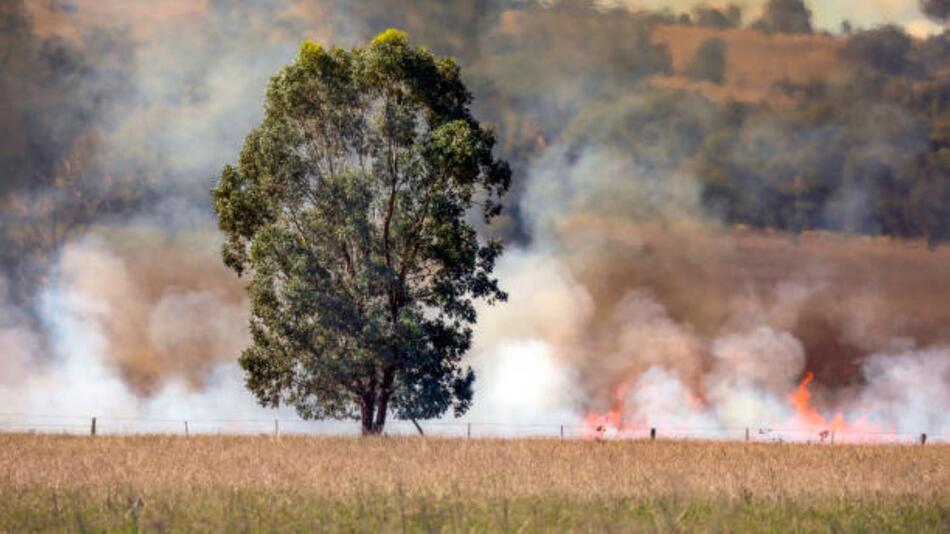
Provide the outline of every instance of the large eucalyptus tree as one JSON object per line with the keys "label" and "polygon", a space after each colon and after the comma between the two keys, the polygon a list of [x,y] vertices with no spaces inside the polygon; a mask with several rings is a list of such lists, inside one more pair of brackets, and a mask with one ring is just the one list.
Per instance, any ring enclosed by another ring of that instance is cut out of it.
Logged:
{"label": "large eucalyptus tree", "polygon": [[491,275],[502,244],[481,238],[471,222],[476,215],[489,221],[498,214],[511,177],[508,164],[493,157],[494,134],[477,123],[469,111],[471,99],[455,62],[410,45],[406,33],[388,29],[365,47],[327,49],[307,40],[295,60],[270,80],[263,122],[248,135],[236,166],[226,165],[212,194],[221,229],[227,234],[223,260],[240,275],[248,275],[252,342],[240,358],[248,387],[264,406],[292,405],[304,419],[359,418],[364,435],[382,433],[389,411],[399,419],[437,418],[451,409],[457,417],[467,410],[472,402],[474,373],[460,362],[470,346],[476,315],[473,300],[501,301],[507,297]]}

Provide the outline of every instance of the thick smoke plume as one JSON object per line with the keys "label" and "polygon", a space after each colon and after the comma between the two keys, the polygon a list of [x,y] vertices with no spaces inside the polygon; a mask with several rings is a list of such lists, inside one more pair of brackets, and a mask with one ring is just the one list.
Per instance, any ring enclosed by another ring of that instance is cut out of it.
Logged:
{"label": "thick smoke plume", "polygon": [[[68,292],[75,319],[85,323],[109,340],[109,353],[118,373],[133,393],[143,396],[155,394],[169,377],[179,378],[191,389],[200,389],[216,366],[232,359],[248,341],[245,328],[247,307],[240,282],[226,273],[213,248],[206,246],[215,238],[198,234],[175,240],[146,229],[141,231],[127,230],[118,238],[109,241],[91,236],[67,245],[61,253],[54,284]],[[149,242],[147,248],[136,243]]]}
{"label": "thick smoke plume", "polygon": [[[869,432],[946,432],[950,421],[945,412],[950,361],[947,301],[950,297],[950,277],[942,263],[950,259],[945,248],[933,253],[919,246],[885,239],[813,234],[794,239],[724,229],[717,221],[699,218],[696,189],[688,177],[646,171],[625,156],[594,151],[569,159],[555,149],[534,168],[523,203],[538,241],[532,248],[515,252],[503,265],[511,271],[513,307],[495,312],[488,324],[494,346],[534,346],[534,358],[550,358],[552,384],[564,384],[558,399],[582,399],[592,428],[641,429],[653,426],[724,431],[758,426],[820,431],[833,429]],[[809,402],[799,408],[789,397],[809,371],[814,374]]]}
{"label": "thick smoke plume", "polygon": [[[741,427],[794,428],[812,438],[821,430],[950,433],[950,250],[877,235],[950,235],[940,199],[948,191],[928,151],[944,142],[921,109],[943,109],[945,79],[932,74],[945,60],[945,37],[919,44],[893,28],[863,34],[847,48],[829,36],[794,36],[684,25],[676,14],[638,10],[664,7],[688,14],[697,2],[474,2],[270,0],[262,3],[42,1],[7,1],[0,9],[0,117],[9,130],[0,143],[0,412],[32,415],[93,415],[135,418],[273,418],[244,391],[236,358],[247,341],[244,284],[222,267],[207,193],[220,167],[235,157],[244,136],[259,119],[265,84],[306,37],[347,47],[390,26],[405,27],[416,42],[460,58],[476,99],[476,113],[497,127],[504,155],[518,172],[506,220],[487,231],[510,239],[498,273],[512,300],[502,307],[482,309],[471,362],[479,375],[471,422],[577,425],[590,435],[634,433],[646,428],[705,429],[719,436]],[[689,66],[708,67],[698,49],[709,38],[724,39],[714,84],[689,79]],[[863,60],[883,35],[901,44],[897,69]],[[880,97],[902,88],[926,105],[908,111]],[[933,170],[912,189],[902,189],[901,172],[917,167]],[[812,2],[823,28],[837,7]],[[790,59],[768,66],[756,49]],[[761,17],[759,2],[746,5],[745,21]],[[814,228],[854,231],[866,236],[809,231]],[[829,83],[808,85],[819,70]],[[869,23],[891,15],[866,13]],[[858,102],[835,116],[827,111]]]}

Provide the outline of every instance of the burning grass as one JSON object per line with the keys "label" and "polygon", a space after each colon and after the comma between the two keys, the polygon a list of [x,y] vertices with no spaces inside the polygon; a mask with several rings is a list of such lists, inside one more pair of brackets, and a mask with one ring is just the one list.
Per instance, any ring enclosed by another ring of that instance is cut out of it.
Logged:
{"label": "burning grass", "polygon": [[361,530],[605,530],[650,529],[668,530],[905,529],[919,531],[948,531],[950,518],[950,447],[776,445],[682,442],[515,440],[371,439],[292,437],[129,437],[87,438],[40,435],[1,435],[0,446],[0,531],[64,529]]}

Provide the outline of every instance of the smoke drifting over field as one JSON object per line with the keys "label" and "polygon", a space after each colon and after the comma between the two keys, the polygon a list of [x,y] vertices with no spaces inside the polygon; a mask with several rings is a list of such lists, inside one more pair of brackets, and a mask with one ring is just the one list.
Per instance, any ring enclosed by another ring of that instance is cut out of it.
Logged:
{"label": "smoke drifting over field", "polygon": [[[0,301],[0,399],[6,412],[154,417],[252,417],[271,413],[255,406],[234,361],[247,341],[244,285],[221,265],[207,193],[221,165],[234,159],[244,136],[259,118],[267,78],[290,60],[303,37],[352,46],[388,26],[406,27],[416,42],[460,57],[476,96],[476,113],[498,126],[503,152],[516,166],[517,180],[508,219],[491,231],[511,238],[497,274],[512,300],[504,306],[482,309],[471,361],[479,375],[471,421],[578,424],[617,432],[654,425],[721,429],[750,426],[950,433],[950,251],[895,239],[831,235],[791,237],[732,227],[737,218],[710,199],[712,163],[697,164],[700,149],[767,168],[794,210],[757,218],[762,227],[806,216],[866,233],[891,233],[868,206],[880,191],[867,177],[887,174],[933,141],[923,118],[889,106],[875,107],[869,122],[891,125],[888,131],[845,119],[813,129],[768,115],[734,128],[728,108],[690,93],[666,95],[643,80],[675,76],[669,50],[651,38],[646,21],[596,12],[513,8],[504,2],[390,2],[270,1],[247,7],[220,1],[104,3],[86,1],[9,3],[1,7],[0,120],[12,126],[0,145],[0,208],[4,222]],[[846,175],[816,215],[809,198],[795,197],[802,161]],[[812,146],[831,145],[846,136],[849,151],[875,154],[864,167],[808,157]],[[791,397],[808,371],[815,373],[805,409]],[[768,107],[780,101],[770,92],[752,106]],[[651,2],[642,6],[687,9],[687,4]],[[912,21],[905,11],[870,16]],[[547,85],[534,99],[526,96],[539,81]],[[753,200],[767,198],[750,179]],[[829,6],[811,6],[828,19]]]}
{"label": "smoke drifting over field", "polygon": [[[863,432],[915,432],[915,428],[947,430],[950,375],[950,316],[944,303],[950,298],[950,277],[943,266],[950,258],[944,249],[934,253],[908,243],[828,235],[804,236],[799,242],[747,232],[726,232],[716,221],[697,218],[696,189],[688,177],[652,176],[622,156],[598,152],[581,154],[572,164],[554,150],[533,169],[524,200],[536,240],[532,248],[513,251],[503,263],[501,276],[512,285],[510,306],[484,313],[489,360],[516,346],[542,361],[522,380],[544,391],[557,390],[543,397],[551,408],[565,410],[580,398],[589,411],[585,422],[593,429],[628,431],[656,426],[686,429],[739,429],[748,426]],[[815,374],[809,401],[798,407],[791,396],[808,371]]]}

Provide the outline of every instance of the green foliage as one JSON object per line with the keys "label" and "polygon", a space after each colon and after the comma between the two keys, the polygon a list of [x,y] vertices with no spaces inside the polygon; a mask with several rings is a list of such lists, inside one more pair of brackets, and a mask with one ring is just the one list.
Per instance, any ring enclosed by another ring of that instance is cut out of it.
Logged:
{"label": "green foliage", "polygon": [[250,275],[251,327],[253,342],[239,360],[247,373],[247,385],[264,405],[291,404],[305,418],[360,418],[365,433],[381,433],[389,410],[404,419],[438,417],[451,408],[458,416],[470,407],[474,374],[459,363],[471,342],[471,326],[477,319],[472,299],[503,300],[507,297],[491,274],[502,247],[498,241],[481,241],[468,217],[477,206],[488,223],[501,212],[500,199],[509,187],[511,173],[506,163],[493,159],[494,134],[480,125],[469,112],[471,98],[453,61],[410,46],[406,33],[387,29],[364,48],[330,49],[305,41],[296,60],[271,79],[264,121],[248,135],[236,166],[225,166],[213,195],[220,227],[229,236],[222,255],[229,268]]}
{"label": "green foliage", "polygon": [[409,45],[409,41],[408,34],[400,30],[389,28],[376,36],[372,41],[372,46],[376,47],[387,46],[397,46],[404,47]]}

